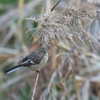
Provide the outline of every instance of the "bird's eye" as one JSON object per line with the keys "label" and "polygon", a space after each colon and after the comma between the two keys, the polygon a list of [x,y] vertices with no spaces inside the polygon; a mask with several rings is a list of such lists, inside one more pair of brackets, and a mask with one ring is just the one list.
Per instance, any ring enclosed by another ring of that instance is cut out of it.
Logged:
{"label": "bird's eye", "polygon": [[43,52],[41,51],[40,51],[41,53]]}

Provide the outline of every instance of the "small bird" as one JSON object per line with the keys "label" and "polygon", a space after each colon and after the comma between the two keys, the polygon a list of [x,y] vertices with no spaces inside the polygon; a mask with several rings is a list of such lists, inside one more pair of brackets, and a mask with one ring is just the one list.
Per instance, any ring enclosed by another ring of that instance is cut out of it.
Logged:
{"label": "small bird", "polygon": [[17,65],[13,67],[3,71],[5,72],[3,73],[8,74],[21,68],[27,67],[28,68],[33,71],[37,71],[44,67],[47,62],[48,58],[48,53],[47,53],[45,48],[43,47],[41,47],[32,52],[28,55],[27,55],[20,60]]}

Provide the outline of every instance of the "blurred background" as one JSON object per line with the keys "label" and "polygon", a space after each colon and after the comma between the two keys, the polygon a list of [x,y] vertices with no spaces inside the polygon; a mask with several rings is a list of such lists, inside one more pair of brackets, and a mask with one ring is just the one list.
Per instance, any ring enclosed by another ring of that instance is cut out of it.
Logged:
{"label": "blurred background", "polygon": [[[35,30],[26,33],[27,30],[32,29],[37,27],[39,23],[35,22],[34,24],[32,21],[25,19],[31,17],[40,18],[42,17],[48,5],[52,8],[54,5],[58,0],[0,0],[0,100],[31,100],[33,86],[34,86],[36,75],[36,73],[26,69],[21,69],[15,72],[8,75],[4,75],[3,70],[11,67],[17,64],[18,61],[25,55],[37,48],[39,45],[36,41],[35,37],[32,38],[33,33],[34,35]],[[56,49],[52,50],[53,51],[49,58],[48,62],[46,65],[46,67],[41,70],[39,79],[36,90],[35,96],[35,100],[100,100],[100,56],[93,53],[83,52],[85,53],[79,54],[75,48],[76,47],[70,48],[69,44],[68,46],[62,44],[62,46],[61,47],[57,46]],[[95,37],[99,37],[96,39],[99,39],[100,34],[100,16],[96,17],[95,17],[91,23],[90,27],[88,30],[92,34],[96,33],[98,34],[93,36]],[[59,4],[55,9],[60,14],[70,0],[62,0]],[[95,6],[98,9],[100,9],[100,1],[98,0],[97,0]],[[86,3],[86,0],[81,0],[81,3],[84,4]],[[96,29],[93,27],[96,26]]]}

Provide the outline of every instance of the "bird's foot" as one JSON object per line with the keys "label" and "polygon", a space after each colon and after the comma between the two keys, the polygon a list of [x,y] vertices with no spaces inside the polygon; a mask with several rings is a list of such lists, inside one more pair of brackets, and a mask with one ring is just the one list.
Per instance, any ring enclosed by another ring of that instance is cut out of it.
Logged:
{"label": "bird's foot", "polygon": [[40,73],[40,70],[36,70],[37,73]]}

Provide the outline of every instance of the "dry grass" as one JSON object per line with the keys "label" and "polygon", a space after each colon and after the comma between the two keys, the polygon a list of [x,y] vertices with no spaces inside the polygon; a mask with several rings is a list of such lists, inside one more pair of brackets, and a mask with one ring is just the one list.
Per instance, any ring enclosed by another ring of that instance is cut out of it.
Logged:
{"label": "dry grass", "polygon": [[[14,33],[17,29],[16,25],[14,22],[16,18],[12,19],[7,19],[7,25],[5,25],[5,20],[4,22],[0,20],[0,23],[5,26],[3,28],[6,30],[0,29],[0,34],[2,38],[4,38],[4,40],[3,41],[0,37],[1,42],[0,45],[1,46],[0,53],[0,59],[0,63],[0,68],[2,71],[0,71],[0,99],[5,100],[27,100],[31,99],[32,88],[34,85],[35,79],[35,75],[31,72],[25,69],[17,71],[8,76],[3,75],[3,72],[2,74],[3,69],[15,65],[22,56],[33,50],[40,45],[44,45],[47,47],[48,51],[51,55],[50,56],[47,64],[46,67],[41,70],[39,79],[37,85],[35,96],[35,100],[99,100],[100,98],[100,55],[99,57],[100,50],[99,39],[99,35],[95,35],[100,33],[99,25],[100,17],[96,15],[98,15],[98,10],[93,2],[85,2],[78,0],[70,0],[62,9],[61,8],[60,4],[64,2],[64,4],[66,3],[62,0],[58,6],[53,10],[51,10],[51,8],[47,8],[44,10],[43,17],[41,18],[32,17],[28,17],[24,24],[22,23],[23,28],[23,44],[19,45],[19,38],[15,35],[14,37]],[[27,5],[31,8],[36,8],[34,7],[36,6],[32,5],[32,0],[31,3],[27,2],[23,8],[23,9],[27,7]],[[30,37],[32,36],[31,33],[33,34],[33,41],[36,40],[31,47],[29,51],[31,41],[29,42]],[[33,9],[31,9],[30,13],[26,9],[27,13],[28,14],[23,14],[24,18],[28,16],[32,16],[31,14]],[[30,28],[32,28],[27,31],[27,34],[24,34],[25,30],[24,29],[27,29],[27,25],[29,29]],[[38,5],[40,1],[39,0],[35,0],[34,3]],[[46,0],[46,4],[50,5],[49,6],[45,6],[50,7],[53,5],[48,4],[49,0]],[[8,28],[9,22],[14,23],[10,26],[9,30]],[[57,8],[62,10],[62,12],[58,13]],[[6,35],[6,34],[7,29],[9,32],[10,36]],[[38,27],[34,27],[38,24],[36,23],[40,23]],[[25,39],[24,41],[25,36],[29,36]],[[15,11],[17,11],[17,8],[15,8]],[[35,30],[35,34],[34,32],[33,30]],[[6,14],[9,15],[9,13]],[[1,19],[5,17],[0,18]],[[98,36],[98,38],[95,37]],[[55,3],[50,3],[53,4]],[[99,23],[94,23],[97,22]],[[33,24],[34,26],[31,25]],[[15,40],[13,39],[16,38]],[[17,49],[16,47],[17,44]]]}
{"label": "dry grass", "polygon": [[[48,8],[44,14],[43,18],[38,19],[34,18],[27,18],[27,20],[31,20],[34,24],[34,22],[39,22],[41,25],[37,28],[36,29],[36,31],[34,35],[36,34],[37,38],[36,42],[37,41],[42,44],[45,43],[49,46],[52,47],[54,47],[61,42],[66,42],[67,40],[70,44],[74,45],[80,50],[80,47],[84,45],[86,49],[87,48],[91,51],[95,51],[95,48],[93,47],[94,43],[97,47],[98,46],[100,45],[91,37],[87,31],[87,29],[88,29],[92,19],[93,19],[96,13],[96,11],[95,7],[93,3],[89,3],[84,6],[80,5],[76,5],[80,3],[76,2],[78,1],[74,1],[71,5],[69,1],[69,6],[68,6],[64,9],[63,13],[59,14],[55,11],[52,11],[49,9]],[[26,32],[28,32],[35,29],[31,29]],[[82,51],[83,49],[83,48],[81,49]]]}

